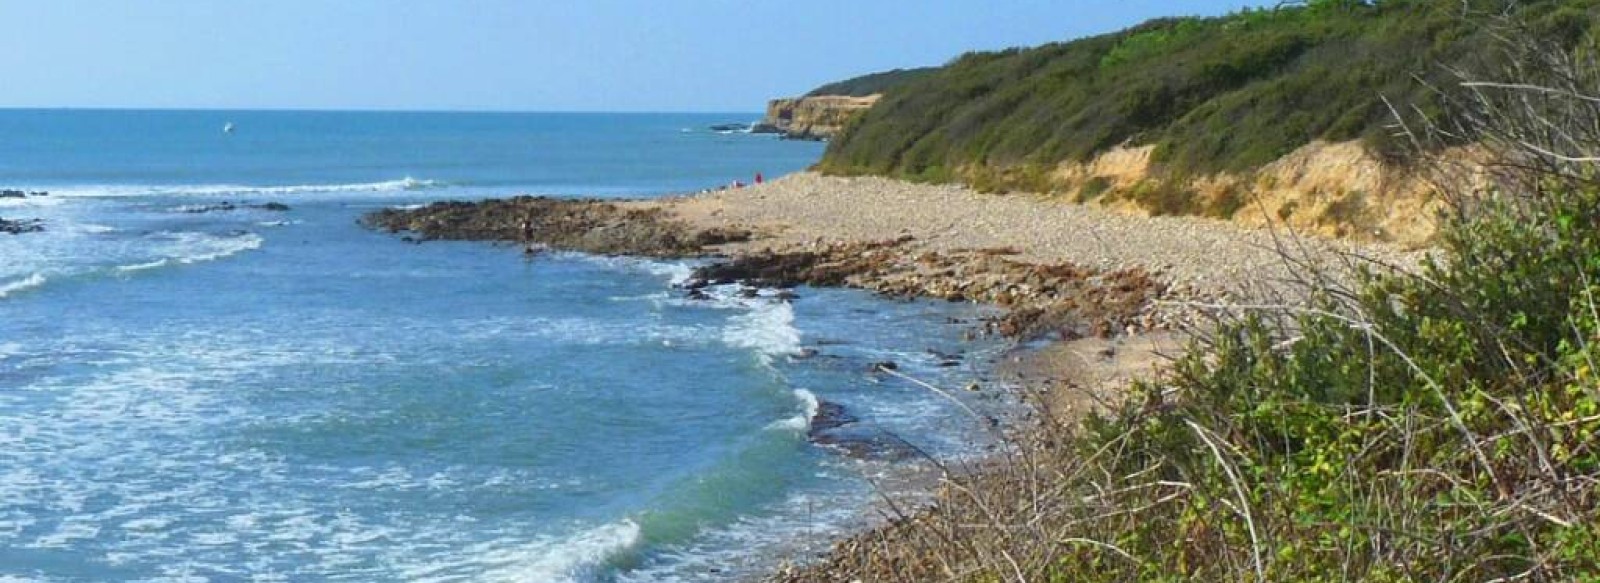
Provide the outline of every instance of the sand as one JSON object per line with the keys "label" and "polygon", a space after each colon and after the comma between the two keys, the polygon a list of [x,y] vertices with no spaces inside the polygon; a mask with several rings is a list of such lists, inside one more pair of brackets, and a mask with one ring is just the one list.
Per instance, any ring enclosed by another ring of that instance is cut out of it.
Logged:
{"label": "sand", "polygon": [[752,248],[785,249],[821,242],[884,240],[909,235],[923,248],[940,251],[1014,247],[1020,253],[1014,258],[1044,264],[1067,262],[1108,270],[1143,266],[1177,289],[1194,289],[1207,296],[1284,280],[1295,271],[1280,257],[1280,248],[1325,265],[1339,264],[1352,254],[1409,268],[1418,262],[1421,254],[1390,246],[1330,240],[1263,228],[1247,228],[1225,221],[1191,217],[1145,217],[1128,215],[1029,194],[986,194],[956,185],[924,185],[889,179],[828,177],[813,173],[798,173],[757,186],[665,200],[658,203],[680,219],[701,228],[736,226],[750,228],[766,236],[727,249],[734,253]]}

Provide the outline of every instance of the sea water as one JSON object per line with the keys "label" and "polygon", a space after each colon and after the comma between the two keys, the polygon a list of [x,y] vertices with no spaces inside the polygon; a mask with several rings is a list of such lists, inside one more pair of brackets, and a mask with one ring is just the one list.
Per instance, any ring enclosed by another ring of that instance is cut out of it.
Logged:
{"label": "sea water", "polygon": [[[906,372],[950,389],[971,380],[997,346],[960,340],[982,310],[957,304],[889,301],[859,291],[802,289],[795,303],[719,290],[713,301],[688,301],[674,286],[694,263],[554,254],[526,261],[516,248],[480,243],[411,243],[357,226],[360,214],[384,207],[514,194],[655,197],[800,170],[819,157],[821,145],[704,129],[749,115],[664,115],[103,111],[0,111],[0,187],[49,192],[48,196],[0,199],[0,218],[44,220],[45,232],[0,236],[0,581],[716,581],[741,579],[820,548],[830,536],[869,517],[887,479],[918,461],[859,460],[807,442],[806,430],[819,399],[844,404],[862,430],[900,439],[927,455],[949,459],[978,454],[990,438],[985,424],[932,390],[870,371],[871,363],[892,359]],[[944,354],[967,352],[957,367]]]}

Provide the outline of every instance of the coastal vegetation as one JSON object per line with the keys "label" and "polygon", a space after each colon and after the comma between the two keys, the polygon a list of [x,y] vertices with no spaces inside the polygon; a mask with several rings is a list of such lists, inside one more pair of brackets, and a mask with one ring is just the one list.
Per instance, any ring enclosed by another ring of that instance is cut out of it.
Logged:
{"label": "coastal vegetation", "polygon": [[[1550,33],[1551,17],[1581,3],[1532,3],[1534,34],[1482,24],[1465,37],[1498,39],[1478,51],[1481,68],[1436,83],[1463,90],[1433,92],[1413,114],[1389,118],[1402,139],[1374,135],[1432,175],[1450,204],[1432,258],[1414,273],[1350,257],[1360,275],[1351,283],[1308,267],[1283,299],[1200,307],[1215,319],[1158,380],[1136,384],[1130,397],[1077,424],[1053,416],[985,472],[953,473],[938,506],[841,545],[831,562],[790,580],[1135,581],[1600,581],[1600,227],[1600,70],[1591,51]],[[1475,144],[1489,161],[1486,184],[1460,180],[1465,171],[1436,152],[1463,141]],[[1433,5],[1403,2],[1374,5],[1328,2],[1305,10],[1297,19],[1331,9],[1331,23],[1374,11],[1416,9],[1432,15]],[[1179,27],[1149,42],[1159,46],[1183,35]],[[1140,53],[1106,51],[1099,58],[1136,59]],[[1193,24],[1202,30],[1238,18]]]}
{"label": "coastal vegetation", "polygon": [[893,88],[930,75],[937,71],[936,66],[907,69],[896,69],[864,75],[823,85],[807,93],[807,97],[831,95],[861,97],[884,93]]}
{"label": "coastal vegetation", "polygon": [[[1449,81],[1452,70],[1494,67],[1494,34],[1477,25],[1484,15],[1501,14],[1509,4],[1500,0],[1313,0],[1264,9],[1248,9],[1220,18],[1162,18],[1120,32],[1033,48],[964,54],[934,72],[889,74],[872,82],[894,81],[881,101],[833,141],[819,167],[824,172],[845,175],[875,174],[931,182],[963,181],[982,189],[1047,191],[1082,185],[1060,183],[1053,172],[1063,163],[1084,162],[1117,147],[1153,146],[1152,179],[1169,182],[1216,173],[1247,173],[1314,141],[1360,141],[1368,151],[1388,161],[1406,157],[1408,150],[1392,126],[1392,107],[1435,116],[1443,106],[1434,88]],[[1600,3],[1590,0],[1531,0],[1515,4],[1530,33],[1568,48],[1585,43]],[[1207,211],[1202,203],[1174,201],[1170,195],[1194,195],[1147,188],[1169,212]]]}

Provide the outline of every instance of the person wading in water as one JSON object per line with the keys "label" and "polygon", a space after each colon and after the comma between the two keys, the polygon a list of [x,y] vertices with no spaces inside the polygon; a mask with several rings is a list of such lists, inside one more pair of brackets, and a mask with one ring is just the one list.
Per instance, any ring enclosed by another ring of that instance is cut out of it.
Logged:
{"label": "person wading in water", "polygon": [[534,235],[533,224],[530,218],[526,218],[520,223],[521,239],[524,246],[524,255],[531,257],[537,253],[535,248],[533,239]]}

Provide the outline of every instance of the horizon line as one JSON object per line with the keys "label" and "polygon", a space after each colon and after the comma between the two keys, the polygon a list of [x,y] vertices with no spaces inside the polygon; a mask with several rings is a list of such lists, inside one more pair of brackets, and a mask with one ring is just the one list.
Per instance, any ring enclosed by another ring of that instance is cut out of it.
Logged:
{"label": "horizon line", "polygon": [[462,114],[617,114],[640,115],[749,114],[763,115],[763,111],[667,110],[636,110],[628,109],[610,110],[588,109],[476,109],[430,108],[409,109],[401,108],[372,108],[368,109],[335,107],[326,108],[316,107],[227,107],[113,106],[0,106],[0,111],[82,111],[123,112],[238,112],[261,113],[439,113]]}

